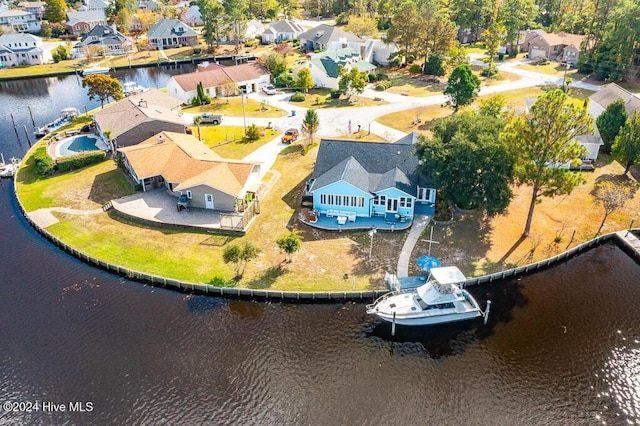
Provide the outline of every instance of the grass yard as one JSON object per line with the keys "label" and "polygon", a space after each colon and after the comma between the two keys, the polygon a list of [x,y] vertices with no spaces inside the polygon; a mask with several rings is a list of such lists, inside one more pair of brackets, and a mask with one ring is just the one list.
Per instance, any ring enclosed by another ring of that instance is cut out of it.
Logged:
{"label": "grass yard", "polygon": [[393,86],[387,89],[386,92],[406,95],[411,96],[421,97],[439,94],[444,90],[445,84],[430,82],[427,76],[419,75],[413,75],[406,73],[393,72],[389,74],[389,79],[393,82]]}
{"label": "grass yard", "polygon": [[[243,117],[242,102],[241,97],[232,97],[223,99],[214,99],[211,104],[197,107],[184,107],[182,112],[196,114],[200,114],[205,112],[217,114],[221,114],[230,116],[239,117]],[[284,110],[268,105],[268,98],[265,99],[265,103],[261,103],[249,98],[245,98],[245,106],[244,108],[246,117],[259,118],[279,118],[288,114]]]}
{"label": "grass yard", "polygon": [[85,209],[89,210],[99,208],[104,202],[134,193],[133,187],[123,172],[117,168],[114,161],[109,160],[71,172],[63,174],[56,174],[50,177],[40,177],[36,174],[33,158],[29,157],[21,164],[16,185],[16,189],[26,211],[33,211],[40,208],[59,207],[66,207],[74,209]]}
{"label": "grass yard", "polygon": [[[257,216],[246,236],[240,237],[185,231],[162,227],[140,225],[123,219],[112,213],[103,213],[87,216],[59,213],[54,213],[60,221],[47,229],[72,247],[112,263],[135,270],[181,280],[253,288],[281,290],[326,291],[362,290],[381,287],[383,271],[394,269],[398,252],[407,233],[377,233],[372,259],[368,260],[369,238],[365,232],[349,233],[332,233],[319,231],[302,225],[297,221],[301,191],[313,168],[317,146],[306,155],[301,155],[302,147],[296,143],[282,151],[267,178],[275,180],[274,187],[261,200],[261,214]],[[120,179],[124,174],[110,161],[74,173],[41,180],[34,178],[29,171],[29,159],[20,171],[18,193],[21,200],[31,205],[29,210],[47,206],[66,206],[74,208],[93,209],[108,199],[127,194]],[[260,257],[249,264],[243,278],[238,281],[233,280],[233,267],[222,262],[222,250],[226,244],[250,241],[262,249]],[[290,263],[285,262],[285,256],[277,247],[274,240],[288,232],[290,228],[299,228],[304,238],[303,248]],[[113,181],[102,180],[99,186],[95,182],[106,175],[113,174]],[[47,203],[36,204],[33,200],[43,198],[41,194],[46,194]]]}
{"label": "grass yard", "polygon": [[[604,180],[626,182],[634,188],[635,197],[626,203],[624,208],[610,215],[602,232],[605,233],[627,228],[640,209],[640,186],[637,181],[621,175],[623,168],[606,155],[600,154],[596,171],[583,174],[588,182],[574,190],[570,195],[553,198],[543,198],[535,208],[531,235],[526,239],[521,238],[527,215],[531,193],[531,187],[514,188],[515,196],[505,214],[490,218],[476,212],[457,215],[452,225],[435,225],[433,239],[441,243],[432,246],[431,252],[445,264],[456,264],[468,276],[500,271],[509,268],[535,262],[562,252],[594,237],[604,216],[603,207],[595,201],[591,194],[595,181]],[[428,243],[420,242],[414,251],[410,265],[414,265],[413,260],[428,250]]]}
{"label": "grass yard", "polygon": [[[422,106],[411,109],[388,114],[377,118],[376,122],[407,133],[415,131],[426,136],[430,135],[429,129],[433,120],[451,115],[452,111],[450,108],[444,108],[439,105],[433,105],[429,106]],[[421,122],[417,125],[413,125],[417,117],[421,117]]]}
{"label": "grass yard", "polygon": [[[253,141],[246,140],[242,138],[244,131],[243,127],[237,126],[214,126],[200,125],[201,136],[207,146],[211,148],[219,155],[224,158],[233,159],[242,159],[255,150],[270,141],[278,135],[277,130],[260,127],[260,132],[265,134],[257,140]],[[191,126],[194,134],[197,138],[198,132],[197,127]]]}
{"label": "grass yard", "polygon": [[361,107],[370,106],[374,106],[386,104],[388,102],[381,100],[376,100],[358,96],[356,101],[352,102],[343,95],[338,99],[334,99],[330,97],[330,89],[318,88],[309,90],[309,92],[305,94],[305,100],[300,102],[293,102],[289,101],[292,106],[298,106],[302,108],[311,108],[315,109],[324,108]]}

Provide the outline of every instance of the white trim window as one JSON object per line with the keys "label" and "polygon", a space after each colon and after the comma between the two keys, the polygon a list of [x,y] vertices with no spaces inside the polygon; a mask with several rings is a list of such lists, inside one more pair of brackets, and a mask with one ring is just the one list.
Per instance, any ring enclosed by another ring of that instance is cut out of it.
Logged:
{"label": "white trim window", "polygon": [[192,199],[192,192],[189,190],[187,190],[186,193],[188,199]]}

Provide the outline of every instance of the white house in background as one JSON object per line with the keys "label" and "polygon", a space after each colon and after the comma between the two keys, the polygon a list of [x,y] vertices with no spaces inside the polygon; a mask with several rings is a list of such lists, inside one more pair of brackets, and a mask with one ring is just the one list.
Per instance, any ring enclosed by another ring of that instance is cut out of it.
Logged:
{"label": "white house in background", "polygon": [[268,28],[266,28],[262,34],[262,43],[264,44],[284,42],[284,41],[297,39],[300,34],[304,32],[304,30],[301,26],[294,22],[289,20],[279,20],[271,23]]}
{"label": "white house in background", "polygon": [[37,19],[41,20],[43,16],[46,3],[43,1],[23,1],[18,4],[18,8],[30,13],[33,13]]}
{"label": "white house in background", "polygon": [[197,4],[189,7],[185,14],[183,19],[185,23],[191,26],[199,26],[203,25],[201,13]]}
{"label": "white house in background", "polygon": [[341,66],[348,71],[355,68],[363,72],[370,73],[376,71],[376,66],[362,59],[359,53],[354,50],[349,48],[341,49],[323,52],[312,55],[310,59],[293,70],[294,74],[298,74],[301,69],[306,68],[310,70],[312,78],[316,87],[322,87],[329,88],[334,90],[338,88],[338,68]]}
{"label": "white house in background", "polygon": [[106,1],[102,0],[86,0],[85,5],[81,6],[78,10],[101,10],[105,11],[108,7],[109,5]]}
{"label": "white house in background", "polygon": [[259,20],[253,19],[246,23],[246,27],[244,33],[245,39],[251,39],[256,37],[261,34],[265,31],[265,27]]}
{"label": "white house in background", "polygon": [[384,66],[389,65],[392,56],[399,50],[395,43],[387,43],[379,39],[366,39],[363,57],[367,62]]}
{"label": "white house in background", "polygon": [[158,2],[155,0],[139,0],[138,3],[138,9],[142,10],[146,10],[155,11],[158,9]]}
{"label": "white house in background", "polygon": [[42,40],[40,37],[31,34],[19,33],[8,33],[0,36],[0,64],[6,67],[11,67],[21,65],[40,65],[52,62],[52,56],[50,50],[44,48]]}
{"label": "white house in background", "polygon": [[336,50],[339,49],[350,48],[358,52],[365,44],[365,40],[352,33],[344,31],[341,28],[324,24],[322,24],[299,35],[300,46],[312,51]]}
{"label": "white house in background", "polygon": [[263,87],[270,83],[270,73],[263,67],[254,63],[249,63],[233,66],[225,67],[214,64],[202,71],[172,76],[167,83],[167,93],[172,96],[180,100],[185,104],[190,104],[192,99],[196,96],[198,83],[202,83],[205,94],[213,98],[222,95],[219,88],[226,82],[231,81],[237,86],[239,91],[243,90],[247,93],[257,92]]}
{"label": "white house in background", "polygon": [[0,27],[9,28],[16,32],[25,33],[25,32],[32,33],[38,33],[41,29],[41,22],[38,18],[35,13],[17,9],[11,9],[0,13]]}

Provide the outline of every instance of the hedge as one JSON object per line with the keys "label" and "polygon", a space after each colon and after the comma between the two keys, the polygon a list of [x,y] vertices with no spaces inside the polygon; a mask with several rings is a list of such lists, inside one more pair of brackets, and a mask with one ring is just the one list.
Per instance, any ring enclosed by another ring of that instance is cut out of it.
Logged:
{"label": "hedge", "polygon": [[291,102],[301,102],[305,100],[305,96],[304,94],[300,92],[297,92],[293,94],[290,99]]}
{"label": "hedge", "polygon": [[42,176],[50,174],[55,171],[55,164],[53,160],[47,152],[46,146],[41,146],[35,150],[33,156],[38,174]]}
{"label": "hedge", "polygon": [[378,91],[383,91],[393,86],[393,82],[391,81],[385,81],[376,85],[375,89]]}
{"label": "hedge", "polygon": [[87,165],[101,162],[106,159],[106,152],[99,150],[95,150],[91,151],[87,151],[68,156],[61,157],[56,160],[56,164],[59,171],[64,172],[75,170]]}

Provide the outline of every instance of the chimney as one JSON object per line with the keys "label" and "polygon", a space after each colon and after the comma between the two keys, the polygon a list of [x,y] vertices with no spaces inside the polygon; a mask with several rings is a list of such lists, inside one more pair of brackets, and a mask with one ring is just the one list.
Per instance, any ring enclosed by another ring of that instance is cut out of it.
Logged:
{"label": "chimney", "polygon": [[138,103],[139,108],[140,107],[142,107],[146,108],[147,106],[147,101],[142,99],[140,99]]}

